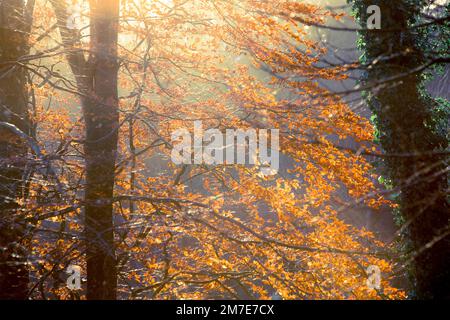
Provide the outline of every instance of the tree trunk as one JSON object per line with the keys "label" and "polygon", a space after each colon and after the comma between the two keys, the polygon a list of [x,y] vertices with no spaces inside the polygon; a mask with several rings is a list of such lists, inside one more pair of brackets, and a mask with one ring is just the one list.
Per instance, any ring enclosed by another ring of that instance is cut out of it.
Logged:
{"label": "tree trunk", "polygon": [[56,0],[50,0],[56,15],[63,45],[66,49],[66,56],[76,80],[82,103],[86,129],[86,141],[84,147],[86,167],[85,202],[85,222],[87,273],[87,300],[109,300],[116,299],[117,283],[117,277],[112,203],[115,175],[115,165],[117,149],[119,120],[118,109],[118,67],[117,50],[119,17],[119,0],[90,0],[91,15],[90,22],[91,33],[90,42],[90,58],[86,61],[82,50],[77,49],[82,47],[79,31],[67,28],[68,15],[67,6],[64,1]]}
{"label": "tree trunk", "polygon": [[[0,128],[0,289],[0,300],[8,299],[21,300],[27,298],[29,278],[27,263],[29,236],[26,231],[26,227],[20,222],[20,206],[17,201],[24,193],[25,186],[24,175],[28,149],[25,142],[5,128]],[[0,121],[12,124],[25,133],[29,135],[30,128],[28,116],[28,99],[26,71],[14,62],[29,52],[28,39],[32,5],[28,8],[22,0],[0,0]]]}
{"label": "tree trunk", "polygon": [[115,163],[117,150],[119,121],[118,110],[118,90],[117,86],[118,70],[117,52],[118,30],[119,0],[98,0],[91,2],[91,49],[92,55],[89,62],[92,76],[92,90],[91,99],[84,100],[84,111],[86,126],[85,159],[86,157],[85,221],[87,244],[87,299],[116,299],[117,273],[114,240],[112,200],[115,175]]}
{"label": "tree trunk", "polygon": [[421,4],[400,0],[353,0],[354,6],[358,11],[361,27],[366,28],[367,15],[366,11],[369,5],[378,5],[381,9],[382,30],[369,30],[361,32],[363,54],[363,62],[370,64],[377,60],[367,71],[363,82],[367,85],[372,85],[385,79],[399,77],[397,81],[381,84],[367,92],[367,100],[375,116],[381,144],[387,154],[404,154],[410,156],[396,157],[388,157],[385,163],[394,188],[400,191],[399,202],[403,221],[407,226],[407,236],[410,241],[411,257],[411,272],[413,280],[414,293],[418,299],[441,299],[450,298],[449,288],[450,278],[450,235],[449,230],[450,210],[447,198],[447,189],[446,158],[435,153],[446,150],[447,144],[445,137],[440,136],[437,132],[432,113],[434,101],[423,94],[419,89],[422,84],[421,74],[411,72],[426,63],[422,49],[417,44],[417,30],[413,30],[409,27]]}

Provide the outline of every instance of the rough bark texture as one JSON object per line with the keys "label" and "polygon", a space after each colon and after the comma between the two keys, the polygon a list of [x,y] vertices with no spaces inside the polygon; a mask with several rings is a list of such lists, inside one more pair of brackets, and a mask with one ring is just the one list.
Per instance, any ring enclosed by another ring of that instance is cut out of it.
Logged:
{"label": "rough bark texture", "polygon": [[[26,299],[28,295],[28,287],[29,279],[27,263],[27,247],[29,240],[25,226],[20,223],[20,206],[17,200],[23,196],[25,187],[24,175],[28,148],[25,142],[12,132],[3,127],[0,131],[0,289],[0,299]],[[19,58],[27,54],[29,50],[28,44],[29,26],[31,22],[30,10],[32,6],[28,7],[20,0],[0,1],[0,122],[13,124],[24,133],[29,134],[30,129],[28,117],[28,99],[26,71],[16,63]]]}
{"label": "rough bark texture", "polygon": [[[381,7],[382,30],[368,31],[361,32],[363,54],[362,59],[364,63],[371,63],[378,59],[377,63],[367,70],[366,76],[363,81],[367,85],[379,84],[367,92],[367,100],[375,116],[381,144],[387,154],[406,154],[411,156],[399,157],[388,157],[386,164],[393,187],[400,191],[399,201],[404,222],[408,225],[407,236],[410,241],[411,259],[411,272],[413,280],[414,293],[418,299],[441,299],[450,298],[449,286],[450,280],[450,239],[449,228],[450,210],[446,194],[447,189],[446,158],[435,154],[448,148],[446,139],[438,134],[432,116],[434,101],[422,95],[419,89],[422,81],[420,74],[411,72],[426,63],[422,49],[417,46],[416,31],[408,27],[417,13],[413,11],[412,1],[394,0],[389,1],[377,0],[354,0],[353,4],[358,13],[361,26],[364,27],[368,17],[366,11],[368,6],[376,4]],[[398,80],[380,84],[381,80],[390,78]]]}

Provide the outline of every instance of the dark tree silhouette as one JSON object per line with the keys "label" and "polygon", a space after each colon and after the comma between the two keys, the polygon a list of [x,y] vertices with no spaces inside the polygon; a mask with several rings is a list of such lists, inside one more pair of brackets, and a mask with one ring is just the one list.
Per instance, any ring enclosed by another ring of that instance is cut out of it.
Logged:
{"label": "dark tree silhouette", "polygon": [[25,174],[28,149],[26,140],[22,139],[17,133],[24,135],[30,134],[31,128],[28,113],[28,103],[27,74],[25,69],[17,61],[29,52],[28,40],[31,26],[31,19],[34,1],[12,0],[0,1],[0,121],[2,125],[0,129],[0,289],[0,299],[27,299],[29,278],[27,263],[29,239],[26,230],[27,226],[20,221],[20,206],[16,199],[24,197],[26,186]]}
{"label": "dark tree silhouette", "polygon": [[[408,260],[411,264],[415,295],[421,299],[441,299],[450,297],[448,285],[450,281],[450,235],[449,228],[450,210],[447,198],[446,137],[439,134],[433,112],[436,107],[436,102],[421,91],[423,73],[428,65],[445,58],[427,56],[426,51],[421,44],[420,38],[427,34],[425,28],[433,24],[424,24],[423,28],[411,27],[418,24],[417,18],[426,3],[422,1],[406,1],[400,0],[390,1],[356,0],[352,2],[357,12],[359,21],[364,30],[360,31],[363,64],[367,67],[362,81],[364,87],[371,87],[366,93],[366,99],[376,119],[380,142],[387,155],[404,155],[386,157],[385,162],[393,188],[400,192],[399,198],[400,210],[410,244]],[[378,5],[381,9],[382,28],[378,30],[367,30],[368,13],[367,8],[371,5]]]}
{"label": "dark tree silhouette", "polygon": [[90,1],[91,13],[90,22],[91,36],[89,60],[85,60],[83,52],[74,48],[80,39],[77,31],[67,28],[68,15],[65,3],[57,0],[51,1],[57,16],[58,24],[63,42],[67,50],[67,58],[77,81],[82,103],[86,129],[86,137],[84,148],[86,165],[85,206],[85,217],[87,268],[87,299],[115,299],[117,278],[114,242],[112,200],[114,184],[119,122],[117,77],[118,69],[117,52],[118,30],[119,0]]}

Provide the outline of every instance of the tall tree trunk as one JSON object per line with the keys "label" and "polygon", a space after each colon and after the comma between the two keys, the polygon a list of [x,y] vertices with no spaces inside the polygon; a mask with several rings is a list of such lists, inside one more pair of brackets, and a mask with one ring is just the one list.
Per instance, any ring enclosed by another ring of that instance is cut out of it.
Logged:
{"label": "tall tree trunk", "polygon": [[450,298],[449,288],[450,278],[450,235],[449,230],[450,210],[447,198],[447,189],[446,158],[436,154],[447,149],[447,141],[437,133],[432,114],[434,101],[423,95],[419,89],[421,85],[421,74],[411,72],[426,63],[422,49],[417,44],[418,30],[409,28],[423,1],[389,0],[352,0],[354,6],[358,13],[361,26],[365,28],[368,17],[367,8],[371,5],[378,5],[381,9],[382,30],[368,30],[361,32],[363,62],[373,65],[367,71],[363,82],[367,85],[372,85],[389,78],[398,78],[398,80],[378,85],[366,94],[367,100],[375,116],[382,146],[387,154],[404,154],[409,156],[387,158],[386,163],[393,186],[400,191],[399,201],[401,214],[406,225],[411,248],[411,271],[415,295],[420,299],[441,299]]}
{"label": "tall tree trunk", "polygon": [[119,17],[119,0],[90,0],[91,15],[90,20],[91,35],[90,40],[90,55],[87,61],[81,49],[80,35],[77,30],[68,28],[67,23],[69,18],[66,2],[61,0],[50,0],[56,15],[63,45],[66,49],[66,56],[77,83],[84,114],[86,130],[86,140],[84,148],[86,167],[85,202],[85,228],[87,255],[87,300],[109,300],[116,299],[117,283],[117,278],[112,201],[115,176],[115,167],[118,139],[119,118],[118,111],[118,61],[117,52]]}
{"label": "tall tree trunk", "polygon": [[[25,185],[24,176],[26,160],[28,149],[26,143],[5,127],[0,127],[0,289],[0,299],[26,299],[28,295],[28,287],[29,279],[27,261],[29,238],[26,231],[26,227],[20,223],[20,206],[17,201],[24,193]],[[29,7],[21,0],[0,0],[0,122],[14,125],[24,133],[29,134],[30,129],[28,115],[28,97],[26,71],[15,62],[29,52],[28,40],[31,21],[31,12],[33,4],[29,1]]]}
{"label": "tall tree trunk", "polygon": [[85,102],[84,111],[86,126],[86,141],[85,148],[86,166],[85,215],[87,246],[87,299],[115,299],[117,282],[116,263],[114,242],[112,202],[115,174],[115,163],[117,150],[119,121],[118,110],[118,90],[117,86],[118,70],[117,49],[119,4],[119,0],[97,0],[91,2],[91,48],[92,56],[90,61],[92,76],[92,98]]}

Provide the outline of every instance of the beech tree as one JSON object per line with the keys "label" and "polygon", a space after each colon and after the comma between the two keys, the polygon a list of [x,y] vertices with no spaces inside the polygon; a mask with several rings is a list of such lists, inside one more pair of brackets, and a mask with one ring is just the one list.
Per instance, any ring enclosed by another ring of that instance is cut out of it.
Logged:
{"label": "beech tree", "polygon": [[73,45],[79,42],[78,33],[68,26],[70,14],[64,1],[51,1],[55,11],[64,45],[69,51],[67,56],[73,72],[77,80],[77,88],[81,96],[86,132],[84,144],[84,155],[86,164],[85,179],[85,220],[86,244],[87,299],[115,299],[117,282],[113,222],[112,200],[115,176],[115,163],[117,152],[118,134],[119,124],[117,75],[118,71],[117,50],[119,15],[119,0],[109,1],[101,1],[90,1],[90,46],[89,59],[85,59],[83,52],[79,51],[73,52]]}
{"label": "beech tree", "polygon": [[[30,38],[33,53],[23,63],[29,75],[37,109],[32,118],[38,124],[36,137],[46,163],[58,179],[37,174],[30,180],[28,201],[23,205],[23,219],[34,223],[29,259],[31,266],[30,298],[50,299],[265,298],[280,296],[285,299],[402,299],[406,294],[392,285],[397,259],[390,246],[379,241],[374,233],[346,222],[342,215],[351,208],[379,207],[390,203],[375,191],[374,175],[365,155],[378,153],[372,141],[375,132],[369,121],[353,112],[344,101],[318,84],[318,80],[335,81],[347,78],[348,66],[323,68],[319,64],[327,49],[308,36],[307,26],[324,24],[327,18],[339,19],[340,15],[300,1],[240,1],[166,0],[80,1],[80,26],[75,28],[67,23],[73,14],[65,0],[37,1]],[[275,175],[261,175],[262,162],[252,166],[229,164],[176,166],[169,160],[173,144],[172,133],[179,128],[192,128],[195,121],[202,121],[204,129],[280,129],[280,153],[287,164]],[[82,291],[66,287],[65,269],[75,263],[87,275]],[[383,275],[380,287],[367,287],[367,269],[376,265]],[[358,142],[359,150],[342,147],[347,140]]]}

